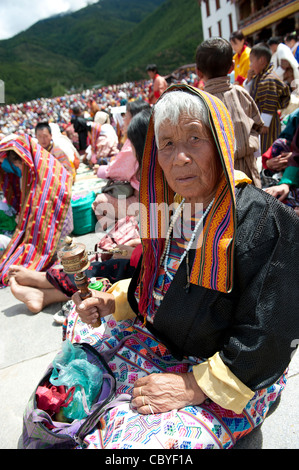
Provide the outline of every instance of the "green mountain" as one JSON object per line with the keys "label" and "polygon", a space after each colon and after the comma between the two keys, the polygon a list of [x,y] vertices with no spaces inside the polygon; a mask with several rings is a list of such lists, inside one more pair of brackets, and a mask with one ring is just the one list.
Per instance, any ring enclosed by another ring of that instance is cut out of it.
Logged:
{"label": "green mountain", "polygon": [[136,80],[147,78],[145,71],[146,63],[157,62],[161,74],[166,74],[184,63],[193,62],[196,45],[202,40],[200,9],[197,0],[103,0],[73,13],[61,15],[40,21],[27,30],[10,39],[0,41],[0,79],[5,82],[5,103],[21,102],[43,96],[59,96],[72,87],[76,88],[89,87],[98,83],[106,84],[121,83],[127,80]]}
{"label": "green mountain", "polygon": [[166,0],[151,14],[144,19],[132,30],[121,36],[111,47],[104,56],[100,58],[95,68],[98,77],[107,81],[112,79],[113,83],[119,83],[130,80],[146,78],[145,71],[147,63],[157,63],[160,74],[167,75],[180,66],[195,61],[195,51],[198,44],[203,40],[200,8],[197,0]]}

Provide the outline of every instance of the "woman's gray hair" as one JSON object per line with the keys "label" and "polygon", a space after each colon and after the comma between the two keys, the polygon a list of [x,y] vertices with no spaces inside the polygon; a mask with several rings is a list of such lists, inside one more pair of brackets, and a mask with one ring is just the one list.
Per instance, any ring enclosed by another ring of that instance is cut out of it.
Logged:
{"label": "woman's gray hair", "polygon": [[184,114],[201,121],[208,127],[210,128],[208,117],[208,112],[206,107],[202,100],[199,96],[180,90],[176,90],[165,93],[154,106],[154,127],[156,142],[158,139],[158,134],[160,126],[162,125],[164,121],[168,121],[172,124],[177,125],[182,114]]}

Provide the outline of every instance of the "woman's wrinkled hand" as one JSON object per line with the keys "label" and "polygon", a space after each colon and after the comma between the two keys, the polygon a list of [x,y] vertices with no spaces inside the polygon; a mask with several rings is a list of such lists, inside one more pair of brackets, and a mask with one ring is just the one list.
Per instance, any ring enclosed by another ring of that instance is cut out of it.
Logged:
{"label": "woman's wrinkled hand", "polygon": [[147,414],[165,412],[176,409],[180,409],[186,406],[193,405],[199,405],[207,398],[200,388],[197,384],[192,372],[188,373],[154,373],[136,380],[134,384],[132,404],[132,408],[137,410],[140,414]]}
{"label": "woman's wrinkled hand", "polygon": [[72,297],[72,299],[76,306],[76,310],[79,315],[81,320],[91,326],[97,322],[99,318],[112,314],[115,310],[115,299],[113,295],[105,292],[101,292],[92,290],[92,297],[82,300],[80,296],[80,292],[76,292]]}

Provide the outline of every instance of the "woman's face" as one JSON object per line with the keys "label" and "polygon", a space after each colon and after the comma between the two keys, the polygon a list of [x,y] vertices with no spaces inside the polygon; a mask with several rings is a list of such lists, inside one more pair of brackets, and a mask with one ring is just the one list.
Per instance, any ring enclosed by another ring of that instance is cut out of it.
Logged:
{"label": "woman's face", "polygon": [[129,125],[132,119],[132,115],[131,115],[130,111],[127,110],[123,118],[123,124],[124,122],[123,128],[124,132],[126,132]]}
{"label": "woman's face", "polygon": [[244,45],[244,40],[235,39],[230,41],[232,47],[235,53],[236,53],[240,54]]}
{"label": "woman's face", "polygon": [[200,202],[205,206],[213,199],[222,170],[221,162],[209,129],[199,120],[183,115],[177,125],[171,124],[169,120],[162,123],[159,129],[158,142],[158,161],[164,173],[166,179],[172,190],[184,197],[187,202]]}

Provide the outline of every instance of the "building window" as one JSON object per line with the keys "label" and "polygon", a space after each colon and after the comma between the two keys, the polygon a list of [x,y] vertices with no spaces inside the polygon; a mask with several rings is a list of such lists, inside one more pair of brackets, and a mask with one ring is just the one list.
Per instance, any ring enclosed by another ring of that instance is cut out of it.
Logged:
{"label": "building window", "polygon": [[229,14],[228,17],[229,21],[229,25],[230,35],[233,31],[233,25],[232,14]]}
{"label": "building window", "polygon": [[212,36],[212,27],[209,27],[208,30],[209,38],[213,37]]}
{"label": "building window", "polygon": [[220,9],[220,0],[216,0],[216,10]]}
{"label": "building window", "polygon": [[222,37],[222,32],[221,21],[222,20],[218,21],[218,33],[219,37]]}
{"label": "building window", "polygon": [[209,0],[207,0],[205,1],[206,5],[206,16],[209,17],[210,15],[210,9]]}

